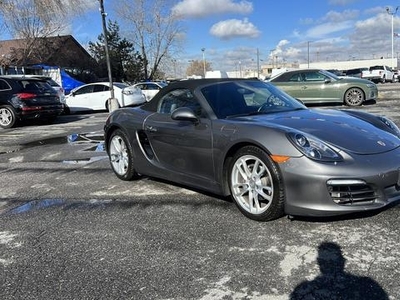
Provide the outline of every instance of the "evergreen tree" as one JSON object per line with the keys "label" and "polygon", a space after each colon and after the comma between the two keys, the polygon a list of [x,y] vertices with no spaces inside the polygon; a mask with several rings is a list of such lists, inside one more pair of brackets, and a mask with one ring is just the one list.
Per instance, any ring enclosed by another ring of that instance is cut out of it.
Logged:
{"label": "evergreen tree", "polygon": [[[140,54],[134,49],[133,44],[126,39],[121,37],[119,33],[120,29],[118,24],[109,20],[107,27],[107,38],[112,75],[114,81],[120,81],[132,83],[144,79],[144,67],[143,60]],[[100,68],[96,72],[100,78],[108,78],[107,63],[106,59],[104,34],[98,35],[98,41],[94,43],[89,41],[89,51],[98,63]]]}

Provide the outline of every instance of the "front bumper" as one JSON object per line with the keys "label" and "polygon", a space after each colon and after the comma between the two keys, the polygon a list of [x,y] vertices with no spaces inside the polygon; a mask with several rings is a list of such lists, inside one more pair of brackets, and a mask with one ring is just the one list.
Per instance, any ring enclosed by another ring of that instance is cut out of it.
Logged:
{"label": "front bumper", "polygon": [[370,155],[354,155],[346,158],[344,162],[336,163],[322,163],[313,161],[305,157],[290,159],[287,163],[280,165],[284,180],[286,201],[285,206],[285,212],[289,215],[314,216],[332,216],[380,209],[400,199],[400,148],[386,153]]}

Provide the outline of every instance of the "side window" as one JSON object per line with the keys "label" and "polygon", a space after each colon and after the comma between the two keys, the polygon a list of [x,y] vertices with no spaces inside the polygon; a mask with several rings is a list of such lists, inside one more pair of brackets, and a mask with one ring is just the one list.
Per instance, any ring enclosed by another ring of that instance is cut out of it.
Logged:
{"label": "side window", "polygon": [[290,82],[295,82],[302,81],[301,74],[299,73],[297,74],[295,74],[291,77],[289,79]]}
{"label": "side window", "polygon": [[98,84],[94,85],[93,86],[93,92],[101,92],[109,90],[109,87],[104,85]]}
{"label": "side window", "polygon": [[200,104],[190,91],[191,90],[185,89],[177,89],[170,92],[162,97],[158,103],[157,112],[164,114],[170,114],[176,109],[182,107],[187,107],[192,109],[197,116],[202,117],[203,111]]}
{"label": "side window", "polygon": [[159,90],[160,89],[158,85],[154,84],[148,84],[147,89],[150,90]]}
{"label": "side window", "polygon": [[85,94],[90,93],[94,92],[93,91],[93,85],[88,85],[90,86],[87,86],[77,90],[75,93],[77,95]]}
{"label": "side window", "polygon": [[11,88],[9,84],[4,80],[0,80],[0,91],[10,90]]}
{"label": "side window", "polygon": [[308,72],[310,73],[305,73],[305,81],[314,81],[312,82],[319,81],[323,81],[325,80],[325,76],[324,75],[317,72]]}

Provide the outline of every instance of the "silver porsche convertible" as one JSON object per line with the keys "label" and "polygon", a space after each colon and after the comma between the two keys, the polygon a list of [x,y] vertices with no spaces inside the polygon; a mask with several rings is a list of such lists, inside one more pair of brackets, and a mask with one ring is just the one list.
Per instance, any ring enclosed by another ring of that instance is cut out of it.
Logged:
{"label": "silver porsche convertible", "polygon": [[182,184],[197,189],[232,198],[244,215],[254,220],[265,221],[278,218],[286,214],[294,216],[331,216],[380,209],[395,201],[400,200],[400,130],[392,121],[382,116],[376,116],[357,110],[309,109],[300,102],[269,83],[251,79],[198,79],[175,82],[165,87],[149,102],[137,107],[119,109],[110,114],[105,125],[105,145],[113,171],[121,180],[132,180],[144,175]]}

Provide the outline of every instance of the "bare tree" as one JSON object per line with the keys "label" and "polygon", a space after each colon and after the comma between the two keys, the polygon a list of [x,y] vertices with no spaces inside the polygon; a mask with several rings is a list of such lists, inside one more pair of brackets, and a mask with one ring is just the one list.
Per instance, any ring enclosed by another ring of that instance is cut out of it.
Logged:
{"label": "bare tree", "polygon": [[54,35],[62,31],[68,24],[68,18],[78,11],[83,11],[86,1],[70,0],[0,0],[0,18],[3,22],[0,26],[6,28],[13,38],[19,39],[18,48],[13,49],[7,59],[8,63],[12,62],[20,64],[24,64],[36,49],[40,48],[41,44],[44,40],[43,38]]}
{"label": "bare tree", "polygon": [[195,75],[198,76],[205,76],[204,71],[204,65],[206,71],[210,71],[211,69],[211,65],[209,62],[205,61],[205,62],[198,60],[192,60],[186,71],[186,75],[189,76]]}
{"label": "bare tree", "polygon": [[145,79],[153,79],[157,73],[163,59],[171,56],[180,51],[183,33],[182,27],[179,19],[171,13],[172,1],[168,0],[120,0],[115,8],[116,14],[120,17],[120,21],[126,23],[127,33],[132,35],[132,42],[137,50],[138,48],[144,61]]}

